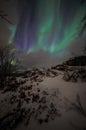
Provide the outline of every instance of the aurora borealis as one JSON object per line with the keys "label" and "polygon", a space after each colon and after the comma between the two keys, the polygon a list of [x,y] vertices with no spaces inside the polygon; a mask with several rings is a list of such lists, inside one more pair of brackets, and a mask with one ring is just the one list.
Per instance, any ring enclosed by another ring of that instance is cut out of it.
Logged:
{"label": "aurora borealis", "polygon": [[11,36],[9,40],[9,43],[14,43],[18,49],[26,51],[29,53],[30,52],[35,52],[41,50],[43,50],[50,53],[51,54],[56,55],[61,51],[65,49],[68,45],[72,44],[73,41],[78,38],[80,30],[82,29],[84,23],[81,22],[86,13],[86,3],[81,5],[80,0],[25,0],[23,1],[19,0],[19,17],[17,25],[9,26],[9,28],[11,32]]}

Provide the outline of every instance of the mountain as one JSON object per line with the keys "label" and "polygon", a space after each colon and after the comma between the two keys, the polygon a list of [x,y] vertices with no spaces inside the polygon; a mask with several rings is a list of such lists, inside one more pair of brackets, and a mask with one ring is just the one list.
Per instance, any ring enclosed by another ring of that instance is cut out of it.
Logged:
{"label": "mountain", "polygon": [[[83,64],[83,66],[78,65],[78,64],[82,58],[80,57],[75,58],[77,57],[71,59],[60,65],[52,66],[53,67],[47,69],[45,68],[35,68],[24,70],[19,69],[12,74],[8,79],[6,86],[3,90],[0,90],[0,130],[6,130],[10,129],[19,130],[19,129],[24,130],[29,130],[27,129],[34,130],[34,129],[41,130],[58,130],[56,129],[63,130],[85,130],[86,128],[86,75],[86,68]],[[78,63],[74,67],[74,65],[77,60],[75,59],[78,59]]]}
{"label": "mountain", "polygon": [[78,57],[74,57],[65,62],[64,65],[75,66],[86,66],[86,56],[76,56]]}

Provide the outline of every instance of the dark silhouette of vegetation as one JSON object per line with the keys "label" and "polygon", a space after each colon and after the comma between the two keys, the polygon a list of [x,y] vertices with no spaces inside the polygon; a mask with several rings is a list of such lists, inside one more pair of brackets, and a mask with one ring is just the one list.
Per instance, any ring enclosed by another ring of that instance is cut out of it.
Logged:
{"label": "dark silhouette of vegetation", "polygon": [[15,63],[15,55],[13,51],[12,51],[10,46],[6,45],[0,45],[0,88],[4,88],[6,84],[6,80],[7,81],[9,76],[11,75],[14,70],[15,70],[16,66],[14,63]]}
{"label": "dark silhouette of vegetation", "polygon": [[64,65],[75,66],[86,66],[86,56],[77,56],[72,58],[71,58],[64,63]]}
{"label": "dark silhouette of vegetation", "polygon": [[13,24],[9,19],[7,14],[3,12],[5,11],[1,10],[0,11],[0,18],[3,19],[10,24],[12,24],[13,26]]}
{"label": "dark silhouette of vegetation", "polygon": [[[83,25],[82,29],[80,33],[81,34],[85,31],[86,27],[86,13],[85,16],[83,18],[81,22],[83,23]],[[81,0],[80,3],[81,1],[81,5],[86,3],[86,0]]]}

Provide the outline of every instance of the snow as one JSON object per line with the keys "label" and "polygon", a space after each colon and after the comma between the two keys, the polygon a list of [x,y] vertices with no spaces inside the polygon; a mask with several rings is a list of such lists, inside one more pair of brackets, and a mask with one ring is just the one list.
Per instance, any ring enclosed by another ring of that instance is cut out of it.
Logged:
{"label": "snow", "polygon": [[[30,94],[36,95],[36,94],[39,94],[40,100],[42,97],[46,97],[46,102],[47,106],[49,107],[41,112],[43,113],[38,116],[40,118],[45,118],[46,113],[47,115],[47,110],[49,108],[50,110],[50,104],[53,103],[58,111],[58,116],[53,115],[52,119],[51,119],[46,123],[39,124],[36,120],[33,119],[33,115],[30,122],[26,127],[23,122],[18,125],[15,129],[16,130],[55,130],[74,130],[76,129],[81,130],[85,128],[86,128],[86,117],[73,106],[72,105],[73,103],[77,104],[77,95],[79,95],[81,103],[86,113],[86,101],[85,103],[86,97],[86,83],[84,82],[67,82],[63,80],[63,72],[57,71],[56,71],[59,75],[52,77],[52,74],[48,74],[51,76],[44,76],[39,75],[38,79],[42,79],[44,80],[40,82],[37,80],[36,82],[32,81],[31,83],[30,78],[25,78],[29,80],[23,85],[27,86],[31,86],[29,85],[32,84],[32,89],[30,90]],[[19,92],[10,92],[4,93],[0,92],[0,118],[1,118],[3,113],[5,114],[11,111],[12,111],[13,108],[15,108],[16,103],[13,105],[9,105],[9,101],[4,103],[1,103],[1,100],[7,99],[8,101],[12,95],[16,95],[18,99],[20,94]],[[38,100],[32,104],[31,100],[29,104],[27,104],[22,98],[23,104],[22,106],[26,108],[35,108],[37,112],[39,104]],[[28,90],[25,90],[25,93],[28,98]],[[21,86],[18,90],[19,91],[20,89],[20,92],[23,91]],[[38,93],[38,88],[41,91]],[[21,80],[21,78],[19,78],[16,80]],[[32,96],[31,99],[32,101]],[[49,73],[51,73],[50,71]],[[38,82],[38,86],[37,84]]]}

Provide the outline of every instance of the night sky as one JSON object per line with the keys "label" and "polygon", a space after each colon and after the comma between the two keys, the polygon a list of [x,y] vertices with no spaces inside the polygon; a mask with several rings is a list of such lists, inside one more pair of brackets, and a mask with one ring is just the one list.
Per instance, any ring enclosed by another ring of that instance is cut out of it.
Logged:
{"label": "night sky", "polygon": [[[85,45],[86,38],[86,30],[82,33],[80,35],[80,31],[82,30],[84,23],[82,20],[86,13],[86,3],[84,3],[80,4],[81,0],[21,0],[0,0],[0,10],[2,14],[2,9],[4,14],[7,14],[6,19],[7,17],[8,21],[5,20],[0,17],[0,39],[1,43],[14,44],[19,51],[23,51],[31,55],[35,55],[34,54],[40,55],[39,58],[41,58],[40,56],[42,55],[43,60],[45,56],[45,60],[47,56],[47,55],[52,57],[53,56],[56,63],[56,57],[61,57],[61,59],[65,57],[67,57],[73,53],[77,53],[78,54],[80,53],[80,49]],[[33,60],[33,59],[34,58],[30,59]],[[53,61],[54,60],[50,61],[53,62]]]}

